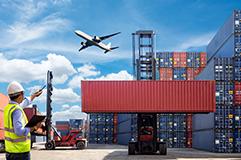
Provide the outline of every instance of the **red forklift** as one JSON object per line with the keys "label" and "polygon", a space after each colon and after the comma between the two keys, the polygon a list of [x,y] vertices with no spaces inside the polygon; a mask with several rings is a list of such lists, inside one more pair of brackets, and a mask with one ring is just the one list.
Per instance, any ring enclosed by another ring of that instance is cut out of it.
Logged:
{"label": "red forklift", "polygon": [[138,114],[137,115],[137,131],[138,129],[137,136],[137,141],[132,140],[132,141],[129,142],[128,147],[128,153],[129,155],[133,155],[137,153],[144,154],[152,154],[157,152],[158,150],[160,155],[166,155],[167,153],[167,147],[166,142],[161,142],[157,141],[157,114],[147,113],[140,113]]}
{"label": "red forklift", "polygon": [[76,129],[70,130],[69,134],[65,136],[61,136],[56,129],[57,128],[52,127],[53,132],[54,136],[53,140],[47,141],[46,145],[45,143],[45,148],[48,150],[52,150],[56,148],[54,147],[67,147],[71,146],[81,150],[86,148],[87,146],[87,139],[82,136],[81,133],[82,131],[78,129]]}
{"label": "red forklift", "polygon": [[87,140],[82,134],[81,135],[82,131],[81,129],[70,130],[69,134],[65,136],[61,136],[56,129],[56,128],[53,127],[52,122],[52,110],[51,101],[52,103],[51,97],[53,89],[52,84],[52,80],[53,76],[51,71],[48,71],[47,76],[47,102],[46,107],[47,113],[46,120],[45,125],[46,123],[46,142],[45,147],[47,150],[51,150],[55,149],[55,147],[75,146],[76,146],[77,149],[84,149],[87,145]]}

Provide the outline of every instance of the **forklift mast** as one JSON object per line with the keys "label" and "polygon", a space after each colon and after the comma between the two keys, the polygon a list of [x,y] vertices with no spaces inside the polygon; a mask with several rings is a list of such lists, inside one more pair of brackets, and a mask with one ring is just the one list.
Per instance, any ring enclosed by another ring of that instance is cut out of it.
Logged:
{"label": "forklift mast", "polygon": [[47,113],[46,118],[46,141],[48,142],[52,140],[53,139],[53,135],[51,134],[52,132],[52,104],[51,106],[52,100],[51,98],[53,89],[52,83],[53,75],[52,76],[52,71],[48,71],[47,74],[47,96],[46,109]]}
{"label": "forklift mast", "polygon": [[[154,41],[155,33],[151,30],[141,30],[132,34],[133,54],[133,74],[137,80],[156,80],[156,66],[154,46]],[[162,156],[166,154],[166,146],[165,142],[157,142],[157,113],[137,113],[137,141],[133,141],[129,142],[128,147],[128,154],[134,154],[137,152],[143,154],[155,154],[158,150]]]}

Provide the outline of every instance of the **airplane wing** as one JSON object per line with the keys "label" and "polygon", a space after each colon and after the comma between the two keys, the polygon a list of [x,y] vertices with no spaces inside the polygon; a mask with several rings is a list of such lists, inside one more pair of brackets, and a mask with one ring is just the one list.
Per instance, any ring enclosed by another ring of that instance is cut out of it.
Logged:
{"label": "airplane wing", "polygon": [[110,35],[100,37],[99,36],[100,40],[104,40],[111,37],[121,33],[122,32],[118,32]]}
{"label": "airplane wing", "polygon": [[88,41],[92,41],[92,37],[81,31],[80,30],[77,30],[75,31],[76,35],[77,35]]}
{"label": "airplane wing", "polygon": [[87,46],[83,46],[78,50],[80,51],[90,46],[85,45]]}

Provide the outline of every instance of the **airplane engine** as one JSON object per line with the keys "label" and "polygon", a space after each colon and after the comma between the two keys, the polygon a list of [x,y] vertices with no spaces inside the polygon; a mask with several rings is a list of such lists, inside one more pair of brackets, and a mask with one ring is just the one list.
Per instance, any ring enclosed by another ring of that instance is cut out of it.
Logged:
{"label": "airplane engine", "polygon": [[83,46],[87,45],[83,42],[81,42],[81,45]]}
{"label": "airplane engine", "polygon": [[97,36],[94,36],[93,40],[94,38],[94,42],[95,41],[99,42],[100,40],[101,39]]}

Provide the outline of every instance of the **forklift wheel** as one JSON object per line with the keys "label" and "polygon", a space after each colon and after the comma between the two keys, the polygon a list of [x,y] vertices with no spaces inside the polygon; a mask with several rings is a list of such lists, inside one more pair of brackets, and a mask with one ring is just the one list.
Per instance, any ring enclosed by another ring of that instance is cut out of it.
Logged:
{"label": "forklift wheel", "polygon": [[135,144],[130,144],[129,142],[128,147],[128,155],[135,155]]}
{"label": "forklift wheel", "polygon": [[79,140],[76,144],[77,149],[80,149],[81,150],[85,148],[85,146],[84,142],[80,141]]}
{"label": "forklift wheel", "polygon": [[51,140],[49,143],[48,141],[45,145],[46,150],[51,150],[55,149],[55,145]]}
{"label": "forklift wheel", "polygon": [[167,155],[167,148],[166,143],[162,143],[159,145],[159,149],[160,155]]}

